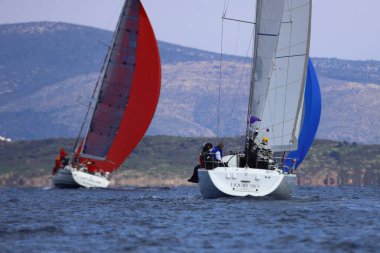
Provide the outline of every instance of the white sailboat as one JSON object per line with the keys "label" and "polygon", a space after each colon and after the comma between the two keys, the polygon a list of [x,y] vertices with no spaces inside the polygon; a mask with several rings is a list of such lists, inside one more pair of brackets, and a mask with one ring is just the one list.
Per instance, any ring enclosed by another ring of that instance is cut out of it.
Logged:
{"label": "white sailboat", "polygon": [[[147,15],[140,0],[125,0],[115,32],[96,87],[84,121],[81,128],[70,163],[61,168],[57,166],[58,172],[54,171],[53,180],[55,186],[61,188],[87,187],[85,188],[95,187],[106,188],[110,183],[109,178],[112,173],[118,169],[138,144],[144,135],[153,117],[159,99],[161,80],[161,67],[158,47],[154,32]],[[88,128],[84,138],[81,138],[82,128],[88,123]],[[92,114],[89,124],[86,117]]]}
{"label": "white sailboat", "polygon": [[[287,198],[291,196],[297,181],[295,170],[298,158],[287,158],[288,153],[298,149],[300,133],[304,123],[305,113],[305,86],[308,66],[310,37],[311,9],[312,5],[311,0],[256,0],[256,12],[254,50],[248,109],[245,152],[226,156],[221,159],[227,166],[210,161],[213,166],[211,169],[201,168],[198,172],[198,180],[201,193],[204,198],[215,198],[225,196],[234,196],[238,197],[251,196],[257,197],[272,196]],[[268,138],[272,151],[266,146]]]}

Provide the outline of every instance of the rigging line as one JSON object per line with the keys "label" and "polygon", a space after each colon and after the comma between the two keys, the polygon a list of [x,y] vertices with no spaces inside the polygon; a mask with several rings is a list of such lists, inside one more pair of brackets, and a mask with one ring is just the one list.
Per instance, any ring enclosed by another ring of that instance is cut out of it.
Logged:
{"label": "rigging line", "polygon": [[110,49],[111,46],[100,40],[98,40],[98,43],[104,46],[108,49]]}
{"label": "rigging line", "polygon": [[310,6],[309,5],[309,2],[303,4],[301,4],[297,6],[293,7],[293,5],[292,3],[290,8],[288,8],[288,10],[284,10],[284,12],[292,12],[292,11],[306,7]]}
{"label": "rigging line", "polygon": [[220,54],[220,61],[219,78],[220,78],[218,94],[218,100],[217,119],[217,142],[219,143],[220,125],[220,113],[221,99],[221,95],[222,77],[222,71],[223,53],[223,47],[224,29],[224,22],[222,17],[221,31],[221,35]]}
{"label": "rigging line", "polygon": [[283,56],[275,57],[275,59],[289,58],[298,57],[306,56],[306,54],[297,54],[295,55],[291,55]]}
{"label": "rigging line", "polygon": [[272,121],[275,122],[269,125],[267,125],[261,128],[264,129],[269,128],[270,126],[274,127],[278,126],[282,126],[283,124],[284,123],[288,123],[294,121],[295,118],[296,120],[296,117],[291,117],[293,118],[288,118],[283,121],[284,122],[279,122],[275,123],[276,122]]}
{"label": "rigging line", "polygon": [[104,27],[107,27],[107,30],[114,30],[116,28],[117,24],[117,22],[115,27],[115,25],[111,25],[118,21],[119,20],[114,18],[117,17],[119,17],[120,13],[120,9],[124,7],[124,5],[125,4],[121,3],[121,6],[115,6],[115,9],[112,10],[111,14],[105,21],[103,25],[107,25]]}
{"label": "rigging line", "polygon": [[237,50],[239,42],[240,27],[240,23],[239,22],[237,33],[237,40],[236,41],[234,54],[237,55]]}
{"label": "rigging line", "polygon": [[[266,102],[268,102],[269,112],[271,125],[267,127],[262,127],[262,129],[270,129],[272,126],[272,131],[270,132],[271,138],[272,139],[274,139],[275,131],[275,126],[274,128],[275,121],[276,111],[275,109],[273,113],[272,110],[270,95],[267,95],[267,99]],[[271,78],[270,82],[274,80],[275,80],[274,83],[276,83],[276,87],[278,82],[277,76],[278,77],[277,65],[275,60],[276,58],[275,56],[271,67],[275,69],[272,69]],[[275,89],[274,92],[274,108],[277,108],[277,93]],[[270,83],[268,88],[267,94],[268,94],[272,92],[272,89],[269,89],[270,87]]]}
{"label": "rigging line", "polygon": [[256,23],[254,22],[243,20],[236,19],[232,18],[228,18],[224,16],[223,18],[224,20],[235,21],[241,23],[246,23],[255,25]]}
{"label": "rigging line", "polygon": [[223,17],[226,13],[226,6],[227,0],[224,1],[224,2],[222,14],[222,19]]}
{"label": "rigging line", "polygon": [[[240,24],[239,24],[237,32],[237,38],[235,46],[234,55],[237,55],[237,50],[239,42],[240,27]],[[229,84],[231,85],[233,81],[234,80],[230,80]],[[232,114],[231,115],[232,117]]]}
{"label": "rigging line", "polygon": [[[78,100],[76,103],[77,105],[82,106],[87,108],[89,106],[87,104],[79,102]],[[95,107],[93,107],[90,109],[95,109]]]}
{"label": "rigging line", "polygon": [[[237,32],[237,38],[235,46],[234,55],[237,55],[237,50],[239,42],[239,41],[240,25],[241,24],[239,24]],[[230,80],[229,83],[231,85],[233,81],[234,80]],[[221,118],[221,122],[223,119],[224,118]],[[233,79],[233,76],[230,78]],[[233,115],[231,112],[231,116]]]}
{"label": "rigging line", "polygon": [[282,84],[278,84],[276,87],[269,89],[269,91],[273,91],[284,88],[286,86],[290,86],[296,84],[298,84],[301,80],[302,82],[302,78],[301,78],[299,79],[298,79],[294,81]]}
{"label": "rigging line", "polygon": [[278,51],[283,51],[288,50],[289,47],[294,48],[301,45],[307,45],[307,40],[302,40],[304,41],[300,41],[289,46],[283,47],[278,49]]}
{"label": "rigging line", "polygon": [[[248,106],[247,111],[247,116],[246,133],[247,141],[249,137],[250,138],[248,134],[249,126],[250,126],[249,121],[250,116],[252,113],[252,104],[254,100],[253,97],[253,93],[255,81],[255,77],[257,58],[257,48],[255,48],[258,42],[258,37],[256,33],[260,31],[259,27],[256,27],[258,23],[260,26],[260,21],[261,13],[259,10],[260,5],[261,7],[261,3],[260,1],[256,1],[256,8],[254,21],[255,19],[257,23],[254,27],[255,32],[255,36],[253,44],[253,48],[252,52],[253,56],[251,65],[250,82]],[[247,161],[248,159],[248,154],[246,159]]]}
{"label": "rigging line", "polygon": [[79,140],[88,117],[91,109],[94,108],[93,105],[96,101],[93,100],[95,100],[95,96],[97,92],[98,89],[100,89],[101,77],[102,79],[103,74],[102,74],[105,68],[105,64],[107,60],[107,58],[106,57],[102,66],[100,74],[96,83],[96,85],[93,91],[90,102],[89,102],[87,110],[83,121],[82,122],[79,132],[74,145],[74,148],[71,155],[71,159],[73,159],[75,153],[77,148],[78,148]]}
{"label": "rigging line", "polygon": [[230,1],[231,0],[225,0],[224,5],[222,17],[223,19],[227,13],[228,8]]}
{"label": "rigging line", "polygon": [[[283,117],[282,134],[281,143],[283,143],[284,136],[285,120],[285,116],[287,100],[287,91],[288,85],[286,85],[285,88],[285,97],[283,113]],[[292,43],[293,25],[291,22],[290,27],[289,46],[288,55],[290,55],[290,50],[291,50],[290,46]],[[289,72],[290,58],[287,58],[287,67],[286,80],[286,84],[288,83],[289,77]],[[288,16],[289,14],[289,19],[292,20],[292,1],[290,1],[290,4],[288,1],[288,9],[290,10]]]}
{"label": "rigging line", "polygon": [[244,59],[243,67],[238,84],[238,89],[236,91],[234,100],[231,111],[230,116],[231,114],[230,118],[232,117],[235,111],[238,94],[241,86],[242,80],[244,73],[248,56],[252,42],[252,41],[254,34],[254,29],[252,29],[252,34],[251,34],[249,43],[245,58]]}

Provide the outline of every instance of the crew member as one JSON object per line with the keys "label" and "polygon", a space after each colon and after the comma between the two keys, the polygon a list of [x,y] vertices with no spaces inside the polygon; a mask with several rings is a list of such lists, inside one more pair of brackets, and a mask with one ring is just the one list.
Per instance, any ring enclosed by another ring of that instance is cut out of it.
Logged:
{"label": "crew member", "polygon": [[55,160],[55,165],[52,172],[52,175],[56,175],[58,171],[62,166],[62,164],[60,156],[57,156]]}
{"label": "crew member", "polygon": [[95,163],[94,161],[88,161],[86,164],[87,170],[88,168],[89,173],[94,174],[96,172],[96,168]]}
{"label": "crew member", "polygon": [[65,150],[63,149],[65,148],[61,148],[60,153],[60,158],[63,166],[64,166],[68,165],[69,159],[67,158],[67,154]]}
{"label": "crew member", "polygon": [[60,169],[68,164],[68,160],[66,150],[65,152],[64,148],[61,148],[60,153],[56,158],[55,161],[55,167],[53,168],[52,175],[56,175],[59,169]]}
{"label": "crew member", "polygon": [[270,148],[268,144],[268,140],[269,141],[268,137],[263,137],[262,140],[262,148],[265,150],[271,149]]}
{"label": "crew member", "polygon": [[227,164],[222,162],[223,152],[224,144],[223,142],[219,142],[218,145],[213,148],[212,148],[211,152],[213,155],[216,162],[216,164],[215,162],[216,167],[226,167],[227,165]]}
{"label": "crew member", "polygon": [[207,168],[205,162],[205,160],[208,161],[207,156],[211,156],[211,154],[209,154],[212,148],[212,144],[211,143],[207,143],[203,146],[202,151],[199,156],[199,163],[198,165],[194,167],[193,174],[190,179],[186,180],[189,182],[196,183],[198,183],[198,172],[199,168]]}

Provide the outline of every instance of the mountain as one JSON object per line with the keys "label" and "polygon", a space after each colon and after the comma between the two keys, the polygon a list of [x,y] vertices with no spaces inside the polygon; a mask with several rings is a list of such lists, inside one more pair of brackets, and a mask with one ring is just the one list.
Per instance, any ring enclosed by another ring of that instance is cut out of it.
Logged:
{"label": "mountain", "polygon": [[[94,28],[62,23],[38,22],[21,24],[0,25],[0,135],[17,140],[21,140],[76,136],[88,104],[112,36],[111,32]],[[159,42],[162,66],[162,86],[160,100],[154,119],[148,131],[148,135],[215,136],[219,130],[220,136],[235,136],[244,134],[245,118],[251,59],[229,55],[223,56],[222,69],[222,81],[220,81],[220,54],[186,47],[163,42]],[[321,122],[316,138],[363,143],[380,143],[380,123],[375,119],[380,118],[379,102],[380,92],[380,61],[352,61],[329,58],[312,58],[320,80],[323,103]],[[218,102],[219,84],[221,84],[221,98],[220,107]],[[220,112],[220,126],[218,130],[218,112]]]}

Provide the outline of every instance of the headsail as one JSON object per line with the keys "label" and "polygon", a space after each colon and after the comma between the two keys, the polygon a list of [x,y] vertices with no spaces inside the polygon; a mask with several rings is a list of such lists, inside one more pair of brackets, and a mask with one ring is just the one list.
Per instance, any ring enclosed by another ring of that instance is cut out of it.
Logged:
{"label": "headsail", "polygon": [[277,45],[269,80],[269,85],[263,111],[263,115],[260,127],[262,129],[269,129],[269,136],[271,145],[273,151],[289,151],[297,149],[304,99],[304,94],[307,66],[309,54],[311,16],[311,0],[285,0],[281,24],[280,34]]}
{"label": "headsail", "polygon": [[117,26],[112,45],[109,51],[100,80],[100,87],[98,93],[98,98],[80,156],[82,162],[89,159],[96,162],[97,167],[107,172],[112,172],[120,166],[137,145],[145,133],[151,121],[157,105],[160,91],[161,71],[158,47],[153,30],[140,0],[126,0]]}
{"label": "headsail", "polygon": [[[316,74],[312,63],[309,58],[307,76],[305,92],[305,97],[304,110],[301,131],[299,141],[298,149],[289,153],[286,158],[297,159],[296,165],[295,163],[296,168],[300,165],[306,156],[312,144],[318,128],[320,119],[321,111],[321,94],[318,79]],[[287,164],[290,168],[292,166],[291,162],[287,159]]]}

